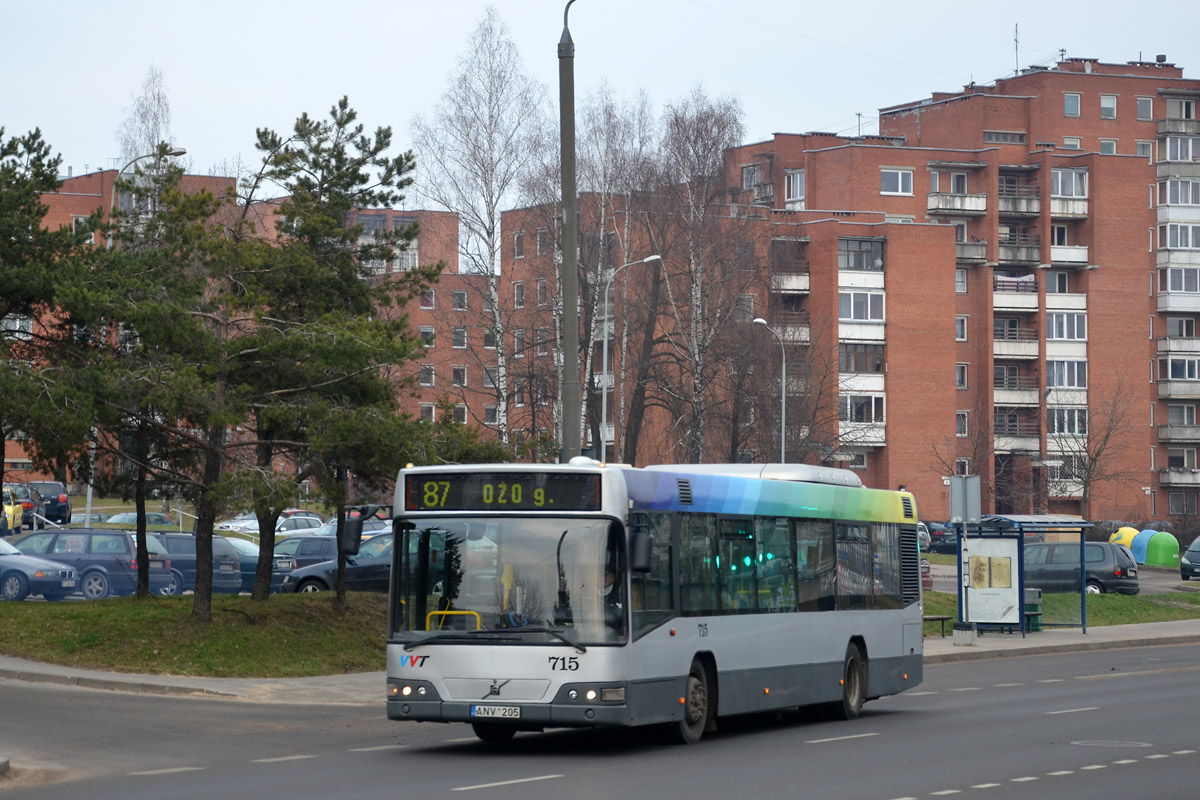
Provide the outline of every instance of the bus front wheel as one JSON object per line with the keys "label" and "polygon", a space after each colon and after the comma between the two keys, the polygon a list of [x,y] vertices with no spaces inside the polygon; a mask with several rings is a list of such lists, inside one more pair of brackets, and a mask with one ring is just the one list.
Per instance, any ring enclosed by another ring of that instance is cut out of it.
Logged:
{"label": "bus front wheel", "polygon": [[475,734],[480,740],[490,744],[504,744],[512,740],[517,729],[511,725],[483,722],[473,722],[472,727]]}
{"label": "bus front wheel", "polygon": [[683,705],[683,719],[672,725],[672,732],[676,741],[682,744],[695,744],[700,740],[708,724],[711,711],[709,680],[707,670],[699,660],[694,660],[688,674]]}
{"label": "bus front wheel", "polygon": [[842,700],[831,703],[828,708],[833,718],[841,720],[852,720],[858,717],[865,701],[866,685],[866,666],[858,646],[852,642],[847,648],[842,679]]}

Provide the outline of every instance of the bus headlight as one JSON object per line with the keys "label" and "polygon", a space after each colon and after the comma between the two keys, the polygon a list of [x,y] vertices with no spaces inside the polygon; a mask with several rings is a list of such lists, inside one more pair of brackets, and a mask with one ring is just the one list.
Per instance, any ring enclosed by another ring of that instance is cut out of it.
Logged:
{"label": "bus headlight", "polygon": [[600,692],[600,697],[603,702],[625,702],[625,687],[620,687],[602,688]]}

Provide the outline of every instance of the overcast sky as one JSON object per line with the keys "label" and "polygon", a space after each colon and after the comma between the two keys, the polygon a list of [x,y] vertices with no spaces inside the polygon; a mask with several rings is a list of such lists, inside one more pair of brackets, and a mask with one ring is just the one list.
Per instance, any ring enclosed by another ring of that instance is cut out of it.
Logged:
{"label": "overcast sky", "polygon": [[[0,123],[8,137],[38,127],[75,173],[119,166],[116,133],[152,64],[162,72],[171,108],[174,142],[188,150],[191,171],[203,173],[222,163],[258,160],[252,144],[257,126],[285,132],[302,111],[321,117],[344,94],[369,128],[391,124],[398,147],[410,147],[410,119],[433,109],[487,4],[482,0],[326,0],[177,2],[173,0],[4,0],[0,40]],[[747,141],[765,140],[774,132],[828,131],[874,133],[877,109],[1013,74],[1015,66],[1052,65],[1064,49],[1067,55],[1119,63],[1161,55],[1200,77],[1200,46],[1186,13],[1171,22],[1160,8],[1131,6],[1127,0],[1095,0],[1089,3],[1013,0],[1007,3],[921,2],[815,3],[783,0],[576,0],[568,22],[576,46],[575,91],[580,99],[607,82],[619,97],[645,90],[656,109],[701,85],[710,95],[739,97],[745,112]],[[558,84],[557,43],[562,33],[564,0],[493,0],[530,74],[544,85],[557,110]]]}

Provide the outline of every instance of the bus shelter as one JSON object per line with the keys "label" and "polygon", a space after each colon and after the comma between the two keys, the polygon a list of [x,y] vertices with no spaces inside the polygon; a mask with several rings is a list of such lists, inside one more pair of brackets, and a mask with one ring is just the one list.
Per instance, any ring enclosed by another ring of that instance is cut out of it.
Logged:
{"label": "bus shelter", "polygon": [[1075,516],[1043,515],[983,515],[977,525],[969,525],[959,538],[958,569],[959,621],[974,623],[979,630],[995,629],[1021,632],[1022,636],[1045,627],[1079,627],[1086,633],[1086,583],[1085,538],[1091,524]]}

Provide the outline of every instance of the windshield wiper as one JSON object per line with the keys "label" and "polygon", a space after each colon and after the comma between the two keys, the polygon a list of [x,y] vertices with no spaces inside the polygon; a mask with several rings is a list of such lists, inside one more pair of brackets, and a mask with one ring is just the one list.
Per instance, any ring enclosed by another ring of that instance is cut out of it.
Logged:
{"label": "windshield wiper", "polygon": [[573,641],[565,636],[560,629],[545,627],[523,627],[511,629],[513,632],[526,633],[543,633],[552,636],[564,643],[577,649],[578,653],[586,653],[586,648],[583,644]]}
{"label": "windshield wiper", "polygon": [[491,641],[504,641],[515,642],[522,641],[517,637],[513,637],[501,632],[483,630],[485,631],[468,631],[452,635],[440,633],[435,634],[416,641],[405,643],[402,648],[407,651],[419,646],[432,643],[460,643],[474,641],[478,639],[485,638]]}

